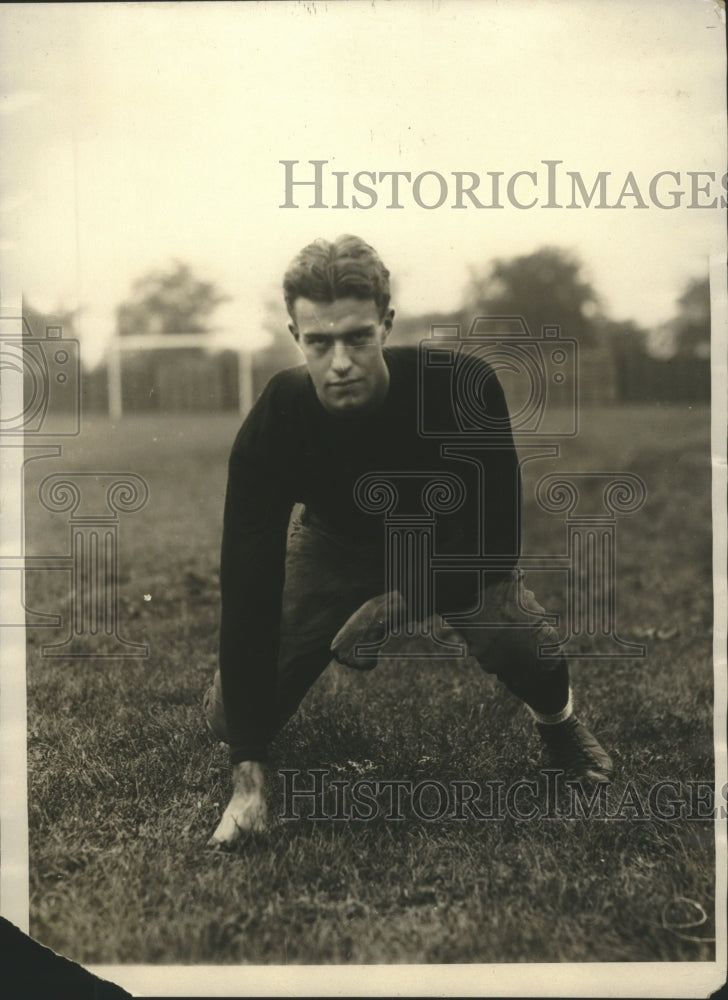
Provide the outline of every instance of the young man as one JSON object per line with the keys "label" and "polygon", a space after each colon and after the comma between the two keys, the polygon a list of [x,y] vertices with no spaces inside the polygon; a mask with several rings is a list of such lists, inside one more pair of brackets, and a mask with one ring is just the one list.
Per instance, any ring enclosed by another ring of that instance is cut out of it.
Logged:
{"label": "young man", "polygon": [[[358,237],[344,236],[331,243],[320,239],[303,249],[290,266],[282,282],[292,332],[306,364],[274,375],[242,426],[230,455],[221,558],[222,609],[219,670],[205,700],[206,719],[213,735],[229,744],[233,776],[233,795],[209,845],[230,846],[245,832],[262,830],[266,823],[264,776],[269,742],[296,710],[304,696],[331,659],[368,670],[374,663],[361,655],[361,645],[384,636],[390,615],[411,616],[411,603],[401,598],[408,586],[406,557],[395,580],[384,542],[384,523],[361,498],[362,477],[374,473],[399,484],[400,502],[414,502],[407,489],[427,474],[435,481],[444,474],[463,484],[462,496],[437,518],[437,551],[463,555],[463,568],[436,574],[431,612],[443,615],[472,612],[457,634],[486,671],[493,673],[530,708],[552,764],[581,779],[608,780],[612,760],[572,712],[566,661],[561,656],[539,657],[539,646],[558,641],[532,593],[524,589],[519,569],[521,480],[504,394],[492,369],[483,361],[474,361],[470,377],[497,433],[478,464],[443,455],[440,440],[420,433],[422,410],[432,426],[455,429],[453,392],[423,380],[417,347],[384,348],[393,324],[388,272],[374,250]],[[484,552],[498,563],[487,571],[467,569],[467,556]],[[302,503],[302,514],[289,524],[292,508]]]}

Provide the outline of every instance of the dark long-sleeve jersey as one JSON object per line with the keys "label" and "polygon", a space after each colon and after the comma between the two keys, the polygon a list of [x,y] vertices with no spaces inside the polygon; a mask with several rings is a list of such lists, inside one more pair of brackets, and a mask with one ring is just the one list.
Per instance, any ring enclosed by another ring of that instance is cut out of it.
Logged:
{"label": "dark long-sleeve jersey", "polygon": [[[401,472],[448,473],[462,480],[465,498],[458,510],[438,516],[435,539],[438,553],[503,556],[501,567],[489,575],[491,580],[517,563],[520,546],[520,475],[503,391],[494,373],[483,364],[478,403],[498,428],[496,435],[464,433],[455,416],[452,390],[440,373],[420,370],[417,347],[396,347],[383,350],[391,381],[384,402],[376,411],[359,416],[330,414],[320,403],[305,365],[278,373],[269,382],[240,429],[230,455],[222,541],[220,667],[232,761],[265,758],[273,722],[287,531],[292,506],[298,502],[339,537],[370,543],[384,553],[384,516],[365,512],[355,498],[354,484],[366,473],[389,473],[400,494],[399,514],[420,514],[419,493],[407,496],[407,484],[415,481]],[[490,579],[474,569],[437,573],[433,610],[445,614],[477,607],[480,588]]]}

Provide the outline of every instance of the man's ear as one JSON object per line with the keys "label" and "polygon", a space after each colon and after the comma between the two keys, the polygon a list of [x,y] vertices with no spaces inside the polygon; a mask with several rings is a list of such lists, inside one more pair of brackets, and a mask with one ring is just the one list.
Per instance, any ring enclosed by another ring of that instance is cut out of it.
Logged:
{"label": "man's ear", "polygon": [[299,343],[299,334],[297,328],[294,323],[288,323],[288,328],[296,343]]}
{"label": "man's ear", "polygon": [[388,337],[392,330],[395,313],[394,309],[388,309],[382,320],[382,324],[384,328],[384,340]]}

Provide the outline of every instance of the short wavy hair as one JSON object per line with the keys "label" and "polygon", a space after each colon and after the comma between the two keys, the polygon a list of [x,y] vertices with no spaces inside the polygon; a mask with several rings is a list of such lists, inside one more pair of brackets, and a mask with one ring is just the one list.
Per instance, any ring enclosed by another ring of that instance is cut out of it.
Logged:
{"label": "short wavy hair", "polygon": [[359,237],[351,235],[341,235],[332,242],[324,239],[317,239],[302,249],[293,260],[284,274],[283,288],[286,307],[291,318],[295,320],[293,310],[296,299],[302,297],[318,302],[330,303],[337,299],[348,297],[374,301],[382,318],[388,308],[390,299],[389,272],[374,249]]}

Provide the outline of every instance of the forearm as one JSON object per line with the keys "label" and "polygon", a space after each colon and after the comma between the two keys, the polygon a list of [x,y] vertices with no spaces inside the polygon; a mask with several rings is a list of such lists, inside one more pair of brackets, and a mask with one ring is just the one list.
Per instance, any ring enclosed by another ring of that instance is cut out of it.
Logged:
{"label": "forearm", "polygon": [[276,677],[280,630],[281,602],[284,577],[286,527],[281,513],[278,524],[267,524],[243,530],[236,526],[224,531],[221,564],[221,582],[222,604],[220,638],[220,676],[231,760],[233,764],[246,760],[264,761],[267,757],[267,747],[274,731],[276,718]]}
{"label": "forearm", "polygon": [[275,665],[277,658],[277,646],[267,640],[277,632],[274,627],[266,628],[263,637],[246,615],[223,612],[220,636],[220,677],[231,763],[235,764],[244,760],[256,760],[262,762],[267,759],[267,747],[273,732],[276,689]]}

